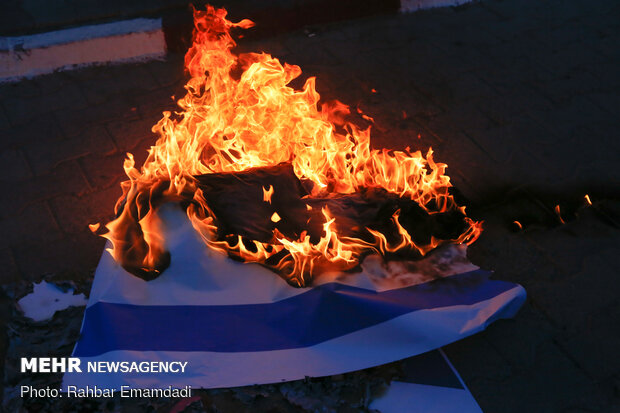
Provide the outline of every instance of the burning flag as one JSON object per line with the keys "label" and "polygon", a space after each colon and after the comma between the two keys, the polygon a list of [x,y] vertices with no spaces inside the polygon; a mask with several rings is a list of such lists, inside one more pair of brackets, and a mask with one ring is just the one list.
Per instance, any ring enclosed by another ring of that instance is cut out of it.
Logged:
{"label": "burning flag", "polygon": [[512,283],[487,279],[490,274],[469,263],[466,257],[466,246],[446,245],[421,260],[384,262],[378,255],[366,257],[359,273],[325,272],[318,274],[310,288],[296,288],[260,265],[249,265],[231,260],[216,251],[206,248],[182,209],[169,203],[158,211],[158,218],[173,260],[163,275],[148,283],[128,273],[104,252],[96,272],[79,339],[73,353],[83,363],[137,361],[188,362],[185,372],[148,374],[138,372],[103,374],[83,372],[64,374],[64,386],[120,388],[163,388],[167,387],[218,388],[277,382],[344,373],[395,361],[432,350],[480,331],[497,318],[512,317],[525,301],[523,287]]}
{"label": "burning flag", "polygon": [[116,206],[117,218],[104,226],[110,254],[104,253],[97,269],[75,354],[85,362],[178,361],[188,362],[184,373],[65,374],[63,385],[144,388],[182,387],[209,388],[269,383],[348,372],[398,360],[431,350],[479,331],[498,318],[513,316],[526,298],[522,286],[488,279],[489,274],[466,261],[466,244],[474,241],[482,230],[452,198],[444,164],[434,162],[432,152],[375,150],[370,148],[370,129],[361,129],[349,120],[349,108],[340,102],[320,104],[313,77],[298,91],[287,85],[301,74],[299,67],[282,63],[265,53],[234,55],[230,29],[251,27],[251,21],[229,22],[223,9],[210,8],[195,12],[195,40],[184,61],[191,77],[178,113],[167,112],[153,129],[159,136],[142,168],[137,169],[130,154],[124,165],[129,180],[122,184],[123,194]]}
{"label": "burning flag", "polygon": [[306,286],[318,272],[356,268],[363,258],[371,253],[419,258],[443,243],[472,243],[480,233],[482,225],[469,219],[450,194],[450,179],[445,174],[446,165],[434,161],[431,149],[424,157],[420,151],[395,151],[370,149],[370,128],[362,129],[350,120],[352,116],[347,106],[337,101],[320,104],[314,78],[308,78],[300,91],[288,85],[302,74],[299,67],[281,62],[265,53],[232,54],[235,44],[230,32],[232,28],[249,28],[254,24],[247,19],[235,24],[226,19],[226,11],[208,6],[206,11],[195,11],[194,43],[185,57],[186,68],[191,77],[186,86],[187,94],[178,101],[180,112],[164,112],[164,117],[152,128],[159,136],[142,168],[138,170],[130,153],[123,168],[130,179],[122,183],[123,195],[116,204],[117,219],[98,229],[111,243],[110,254],[130,273],[147,280],[156,279],[170,264],[171,256],[155,213],[164,203],[177,202],[183,206],[193,226],[208,247],[241,261],[262,264],[279,273],[293,285]]}

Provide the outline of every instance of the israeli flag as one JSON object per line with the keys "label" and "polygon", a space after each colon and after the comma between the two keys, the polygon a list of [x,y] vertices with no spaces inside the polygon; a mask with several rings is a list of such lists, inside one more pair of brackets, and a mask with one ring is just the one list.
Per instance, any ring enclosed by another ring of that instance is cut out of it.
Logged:
{"label": "israeli flag", "polygon": [[418,262],[385,262],[377,256],[366,257],[361,272],[323,274],[308,288],[295,288],[261,265],[239,263],[205,247],[183,211],[175,205],[166,205],[158,213],[163,223],[166,242],[172,258],[170,267],[157,279],[147,282],[130,275],[105,251],[98,266],[85,314],[80,336],[73,353],[83,363],[103,361],[114,362],[188,362],[183,373],[65,373],[63,386],[115,388],[162,388],[173,387],[212,388],[271,383],[350,372],[422,354],[480,331],[497,318],[513,317],[525,300],[525,290],[516,284],[488,279],[490,272],[481,270],[467,261],[464,246],[452,246],[438,250]]}

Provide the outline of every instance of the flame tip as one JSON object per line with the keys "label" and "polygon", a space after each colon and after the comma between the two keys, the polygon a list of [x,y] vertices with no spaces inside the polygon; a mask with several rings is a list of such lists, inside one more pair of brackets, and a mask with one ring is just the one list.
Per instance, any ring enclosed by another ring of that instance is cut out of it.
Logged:
{"label": "flame tip", "polygon": [[[163,111],[162,118],[151,130],[159,136],[156,143],[148,149],[147,159],[138,171],[133,154],[127,152],[123,165],[129,180],[122,183],[123,195],[116,204],[117,219],[107,224],[108,233],[104,235],[114,246],[108,251],[120,262],[125,257],[123,248],[144,253],[135,267],[156,272],[157,255],[164,249],[164,241],[153,216],[152,194],[175,200],[191,194],[187,214],[194,227],[211,249],[251,261],[262,262],[286,250],[275,267],[300,285],[308,282],[314,272],[325,263],[340,268],[349,268],[366,249],[383,252],[406,248],[416,249],[422,255],[443,242],[471,243],[481,234],[482,224],[465,217],[468,227],[457,239],[444,241],[432,238],[429,245],[417,246],[399,220],[400,208],[392,217],[400,241],[390,244],[383,233],[367,228],[375,243],[339,235],[336,219],[326,206],[322,208],[323,230],[319,240],[313,243],[305,230],[295,239],[289,239],[274,228],[272,243],[266,243],[234,237],[218,242],[216,219],[194,177],[203,174],[236,172],[289,162],[298,178],[313,183],[309,197],[354,193],[363,188],[381,188],[417,203],[428,213],[438,213],[459,208],[449,194],[450,178],[444,173],[448,165],[434,162],[432,147],[424,156],[420,150],[395,151],[371,149],[370,138],[372,119],[356,106],[358,126],[349,120],[351,108],[338,100],[319,104],[320,96],[315,87],[316,77],[310,76],[299,91],[289,85],[302,74],[299,66],[281,62],[267,53],[249,53],[237,56],[230,51],[236,44],[230,33],[233,28],[248,29],[256,24],[250,20],[228,21],[226,9],[207,6],[204,11],[192,7],[194,18],[194,42],[185,57],[185,67],[190,77],[185,87],[186,95],[177,101],[180,111]],[[131,231],[123,233],[129,225],[138,225],[144,239],[127,240]],[[274,186],[263,187],[263,201],[272,204]],[[270,220],[276,224],[282,217],[275,211]],[[161,182],[169,183],[159,194]],[[306,204],[306,211],[312,211],[312,205]]]}

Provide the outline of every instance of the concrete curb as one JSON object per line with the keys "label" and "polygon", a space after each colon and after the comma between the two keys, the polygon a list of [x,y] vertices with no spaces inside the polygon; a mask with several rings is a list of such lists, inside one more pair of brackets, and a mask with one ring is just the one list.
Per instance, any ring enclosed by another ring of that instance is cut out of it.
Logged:
{"label": "concrete curb", "polygon": [[478,0],[400,0],[401,6],[400,11],[405,13],[410,12],[414,12],[420,10],[442,7],[454,7],[459,6],[475,1],[480,1]]}
{"label": "concrete curb", "polygon": [[32,35],[0,38],[0,82],[13,81],[55,71],[75,68],[95,64],[163,58],[166,52],[166,44],[162,27],[162,19],[145,19],[141,18],[97,25],[91,25]]}

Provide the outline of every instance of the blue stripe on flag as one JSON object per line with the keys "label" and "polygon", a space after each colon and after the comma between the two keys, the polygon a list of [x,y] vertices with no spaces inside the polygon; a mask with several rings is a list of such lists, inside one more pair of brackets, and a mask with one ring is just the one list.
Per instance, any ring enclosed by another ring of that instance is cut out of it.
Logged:
{"label": "blue stripe on flag", "polygon": [[335,283],[319,285],[301,294],[273,303],[233,305],[175,306],[145,306],[98,302],[86,310],[82,333],[74,353],[78,357],[91,357],[115,350],[164,351],[253,352],[307,347],[381,323],[413,311],[458,305],[471,305],[494,297],[515,287],[512,283],[488,280],[489,271],[475,270],[422,284],[381,292]]}

